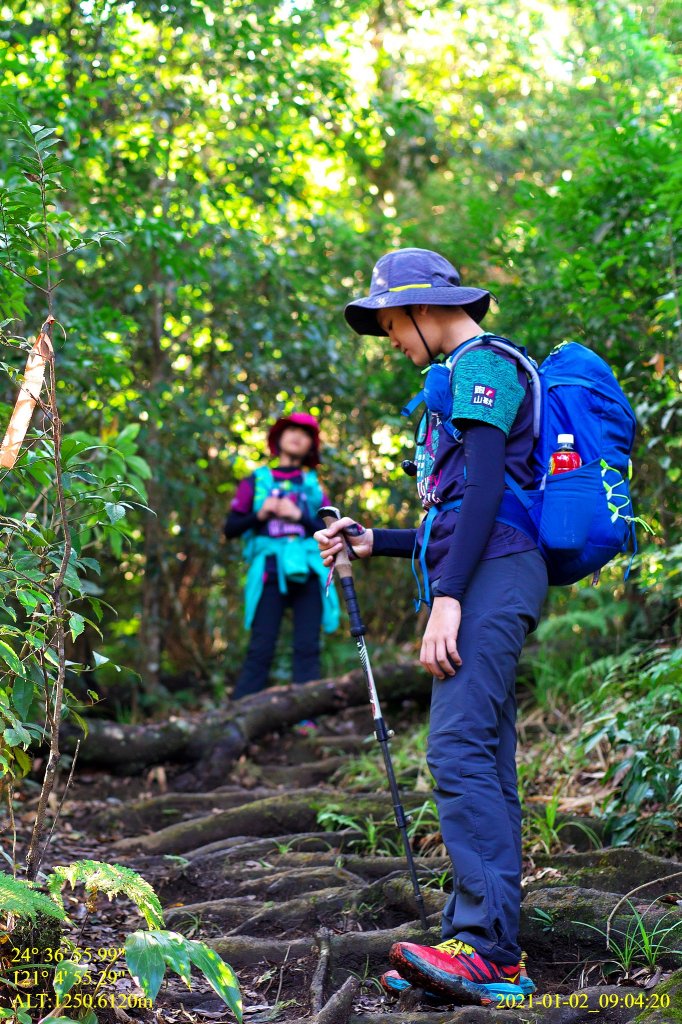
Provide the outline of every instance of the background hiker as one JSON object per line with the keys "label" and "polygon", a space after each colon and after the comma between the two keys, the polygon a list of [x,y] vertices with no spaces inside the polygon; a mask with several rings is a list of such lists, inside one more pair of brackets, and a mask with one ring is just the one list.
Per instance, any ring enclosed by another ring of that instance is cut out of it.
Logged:
{"label": "background hiker", "polygon": [[320,462],[319,425],[314,416],[304,413],[293,413],[277,420],[268,433],[268,447],[274,461],[240,482],[224,526],[225,537],[244,537],[244,556],[248,566],[245,593],[245,625],[251,632],[247,653],[233,692],[234,700],[266,688],[284,610],[292,608],[294,626],[292,678],[296,684],[320,677],[320,627],[330,632],[337,628],[339,616],[338,598],[333,587],[323,605],[322,597],[326,581],[326,573],[312,534],[323,525],[315,511],[327,501],[314,469]]}
{"label": "background hiker", "polygon": [[[384,977],[387,985],[411,982],[460,1003],[489,1003],[497,992],[519,996],[535,989],[523,968],[518,940],[521,894],[521,814],[516,775],[516,667],[526,635],[536,627],[547,588],[547,568],[532,538],[496,518],[505,487],[505,470],[524,490],[532,484],[533,406],[526,374],[512,357],[481,347],[461,356],[450,383],[449,373],[432,365],[425,383],[447,380],[447,394],[440,394],[441,412],[433,395],[420,424],[416,461],[418,495],[427,514],[418,530],[375,529],[346,535],[356,555],[413,557],[425,567],[424,601],[432,607],[421,645],[420,661],[434,675],[428,755],[443,838],[453,865],[453,892],[442,915],[442,943],[432,948],[401,941],[389,953],[394,970]],[[347,305],[344,316],[356,333],[385,336],[418,367],[426,367],[482,333],[479,323],[489,309],[489,292],[462,286],[456,269],[439,254],[422,249],[405,249],[382,256],[374,269],[369,296]],[[347,517],[316,535],[327,565],[342,545],[338,533],[353,522]]]}

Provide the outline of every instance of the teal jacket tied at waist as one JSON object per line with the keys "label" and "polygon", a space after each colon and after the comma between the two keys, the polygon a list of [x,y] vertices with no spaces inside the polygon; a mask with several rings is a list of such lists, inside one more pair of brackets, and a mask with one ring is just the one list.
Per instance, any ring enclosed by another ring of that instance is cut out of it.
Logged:
{"label": "teal jacket tied at waist", "polygon": [[245,553],[249,564],[245,589],[245,627],[250,629],[264,586],[266,560],[270,555],[276,558],[279,591],[287,594],[288,582],[304,582],[312,571],[318,576],[322,595],[322,627],[325,632],[333,632],[339,627],[340,609],[338,596],[334,587],[330,587],[329,594],[325,598],[327,571],[322,561],[316,541],[311,537],[273,538],[254,534],[245,544]]}

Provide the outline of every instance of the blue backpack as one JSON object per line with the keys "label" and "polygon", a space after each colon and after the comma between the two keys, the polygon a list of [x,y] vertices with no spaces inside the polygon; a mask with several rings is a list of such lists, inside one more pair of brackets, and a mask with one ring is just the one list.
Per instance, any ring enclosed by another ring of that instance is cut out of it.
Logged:
{"label": "blue backpack", "polygon": [[[423,400],[430,412],[440,412],[442,425],[455,438],[460,433],[451,421],[452,401],[452,378],[459,359],[471,349],[485,345],[514,357],[528,374],[533,397],[535,447],[533,457],[534,487],[524,491],[507,472],[505,490],[497,518],[532,537],[547,563],[550,585],[569,585],[592,573],[595,584],[601,568],[616,555],[627,550],[630,540],[636,554],[635,517],[630,493],[631,455],[636,429],[635,416],[611,369],[601,357],[579,343],[571,342],[556,346],[539,368],[523,349],[498,336],[485,333],[460,346],[445,364],[431,365],[424,389],[403,411],[406,416]],[[548,476],[548,464],[560,433],[573,433],[583,464],[578,470]]]}

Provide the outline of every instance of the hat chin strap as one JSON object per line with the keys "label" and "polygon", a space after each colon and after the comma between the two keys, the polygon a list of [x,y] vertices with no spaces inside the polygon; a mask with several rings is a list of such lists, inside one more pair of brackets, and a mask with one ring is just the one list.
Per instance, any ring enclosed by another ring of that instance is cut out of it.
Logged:
{"label": "hat chin strap", "polygon": [[427,352],[430,364],[433,364],[435,361],[430,349],[413,315],[411,307],[407,307],[407,313],[411,320]]}

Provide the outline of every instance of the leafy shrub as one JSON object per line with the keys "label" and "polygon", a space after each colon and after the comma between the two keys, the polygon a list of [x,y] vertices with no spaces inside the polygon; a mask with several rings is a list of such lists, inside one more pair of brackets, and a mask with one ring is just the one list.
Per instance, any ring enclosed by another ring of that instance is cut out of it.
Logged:
{"label": "leafy shrub", "polygon": [[595,692],[575,710],[585,718],[583,748],[587,753],[601,743],[608,747],[609,765],[603,781],[615,783],[614,794],[606,801],[602,810],[609,820],[609,833],[613,843],[660,844],[661,834],[671,840],[682,812],[682,732],[679,722],[679,711],[682,700],[682,650],[663,649],[655,652],[628,652],[626,657],[612,660]]}

